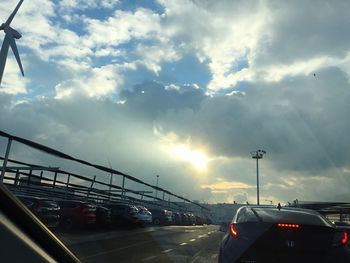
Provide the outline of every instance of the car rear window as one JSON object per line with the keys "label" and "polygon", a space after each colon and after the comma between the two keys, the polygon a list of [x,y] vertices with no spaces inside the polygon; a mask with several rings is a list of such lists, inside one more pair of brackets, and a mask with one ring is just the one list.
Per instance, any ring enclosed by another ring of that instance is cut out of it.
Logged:
{"label": "car rear window", "polygon": [[33,206],[34,206],[34,202],[31,200],[24,198],[20,198],[19,196],[20,201],[26,206],[29,208]]}
{"label": "car rear window", "polygon": [[271,223],[291,223],[308,225],[331,226],[329,222],[320,215],[314,214],[307,211],[297,210],[283,210],[260,208],[252,208],[250,209],[246,209],[245,213],[244,213],[238,218],[238,222],[252,222],[261,221]]}
{"label": "car rear window", "polygon": [[42,200],[42,202],[41,202],[43,206],[50,207],[58,207],[58,204],[56,202],[49,200]]}
{"label": "car rear window", "polygon": [[62,208],[73,208],[77,207],[77,204],[69,202],[59,202],[59,206]]}

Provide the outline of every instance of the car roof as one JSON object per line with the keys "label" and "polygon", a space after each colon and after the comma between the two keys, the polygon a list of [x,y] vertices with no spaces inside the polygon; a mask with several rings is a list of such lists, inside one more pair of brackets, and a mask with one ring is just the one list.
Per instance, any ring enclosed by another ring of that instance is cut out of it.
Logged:
{"label": "car roof", "polygon": [[257,222],[280,223],[291,223],[313,225],[334,226],[320,214],[314,210],[298,208],[290,207],[283,207],[279,209],[273,206],[244,206],[239,208],[233,220],[237,223],[250,222]]}
{"label": "car roof", "polygon": [[28,199],[32,199],[46,201],[55,201],[49,198],[42,197],[38,197],[34,196],[36,197],[31,196],[21,195],[16,195],[17,198],[21,198],[26,199],[24,198]]}
{"label": "car roof", "polygon": [[90,203],[85,201],[75,200],[56,200],[56,202],[63,203],[63,202],[66,203],[72,203],[87,204],[92,204]]}

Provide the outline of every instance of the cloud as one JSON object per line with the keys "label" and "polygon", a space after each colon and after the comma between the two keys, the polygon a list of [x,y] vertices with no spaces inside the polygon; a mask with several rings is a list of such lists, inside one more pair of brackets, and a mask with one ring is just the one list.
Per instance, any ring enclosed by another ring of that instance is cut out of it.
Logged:
{"label": "cloud", "polygon": [[103,21],[95,19],[87,18],[83,21],[86,25],[87,35],[84,41],[84,44],[90,47],[107,46],[113,46],[115,47],[132,39],[152,39],[157,36],[157,32],[159,32],[160,28],[159,22],[160,16],[147,9],[141,8],[133,12],[117,10],[113,15],[106,20]]}
{"label": "cloud", "polygon": [[[27,88],[29,81],[30,80],[22,76],[16,60],[10,55],[10,56],[7,60],[5,68],[1,85],[0,90],[0,92],[2,92],[14,95],[19,94],[26,94],[27,92]],[[21,60],[22,62],[24,67],[27,65],[26,60],[22,58]],[[8,53],[12,52],[10,49]]]}
{"label": "cloud", "polygon": [[[111,153],[118,167],[152,181],[156,172],[162,173],[162,182],[199,199],[222,201],[237,199],[255,201],[255,188],[213,189],[218,186],[235,187],[229,182],[238,182],[250,186],[255,184],[255,165],[248,152],[260,148],[266,149],[267,154],[261,162],[261,187],[263,199],[275,201],[300,197],[311,199],[332,198],[336,193],[345,196],[349,183],[350,156],[348,119],[350,91],[349,81],[350,65],[348,28],[350,21],[347,12],[348,3],[342,1],[314,3],[310,1],[296,2],[246,1],[156,1],[158,10],[124,5],[116,1],[81,1],[75,0],[56,2],[35,0],[24,3],[12,25],[24,35],[17,43],[24,63],[26,78],[19,77],[17,65],[10,58],[0,95],[2,103],[1,127],[15,133],[103,163],[107,144]],[[200,177],[188,168],[188,162],[182,162],[161,150],[165,139],[189,146],[193,150],[204,149],[209,159],[207,173]],[[194,71],[189,64],[189,57],[209,71],[209,76],[193,79]],[[0,6],[0,17],[6,18],[16,4],[15,0]],[[189,76],[182,79],[177,70],[171,70],[175,62]],[[177,187],[179,180],[189,182],[186,186]],[[43,124],[38,127],[32,123]]]}
{"label": "cloud", "polygon": [[60,1],[59,6],[64,9],[70,9],[74,8],[85,9],[93,9],[106,8],[110,9],[113,8],[119,4],[119,0],[64,0]]}
{"label": "cloud", "polygon": [[[319,72],[317,77],[311,76],[272,84],[264,82],[246,87],[244,96],[205,95],[204,90],[186,86],[175,89],[168,89],[162,83],[148,82],[136,86],[131,90],[122,90],[121,94],[124,104],[120,104],[103,96],[101,91],[101,99],[74,94],[72,98],[53,99],[49,98],[30,100],[26,103],[11,103],[15,99],[4,98],[0,122],[2,129],[27,138],[35,140],[79,157],[99,163],[104,163],[108,155],[111,159],[114,167],[151,182],[155,173],[161,174],[161,183],[179,193],[189,193],[195,199],[204,199],[206,194],[212,202],[231,200],[235,199],[235,195],[247,195],[248,202],[255,202],[255,164],[248,153],[252,150],[263,147],[268,153],[260,163],[261,175],[261,198],[268,200],[318,199],[320,191],[329,191],[322,197],[330,199],[337,193],[346,193],[349,183],[347,176],[349,150],[347,136],[350,132],[350,127],[343,120],[347,118],[348,111],[349,85],[347,75],[337,68],[329,68]],[[189,139],[194,149],[205,149],[209,158],[208,171],[199,177],[190,169],[189,164],[164,152],[161,147],[172,143],[186,143]],[[36,154],[25,155],[17,153],[18,158],[35,162]],[[178,183],[186,180],[186,185]],[[34,127],[32,123],[41,123]],[[314,189],[314,185],[318,185],[319,189]],[[323,182],[327,176],[330,180]]]}
{"label": "cloud", "polygon": [[56,99],[60,99],[70,97],[76,94],[80,94],[84,96],[100,98],[115,93],[117,88],[124,82],[121,77],[118,78],[118,73],[115,67],[111,66],[105,66],[100,68],[94,68],[90,71],[88,71],[88,77],[84,76],[81,78],[73,79],[63,82],[59,84],[55,87],[56,91]]}
{"label": "cloud", "polygon": [[219,182],[208,185],[202,185],[201,188],[208,188],[214,190],[214,194],[215,192],[216,191],[230,190],[235,189],[245,189],[253,187],[251,186],[241,182],[227,181],[221,181],[223,182]]}

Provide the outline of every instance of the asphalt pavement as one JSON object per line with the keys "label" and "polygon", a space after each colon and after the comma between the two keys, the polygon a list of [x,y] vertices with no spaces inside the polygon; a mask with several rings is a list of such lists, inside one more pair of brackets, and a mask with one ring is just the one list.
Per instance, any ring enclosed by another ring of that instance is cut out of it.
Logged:
{"label": "asphalt pavement", "polygon": [[82,262],[161,262],[217,262],[219,245],[223,235],[218,226],[211,225],[207,226],[175,226],[153,227],[138,228],[134,229],[97,232],[62,233],[58,234],[59,238],[73,251]]}

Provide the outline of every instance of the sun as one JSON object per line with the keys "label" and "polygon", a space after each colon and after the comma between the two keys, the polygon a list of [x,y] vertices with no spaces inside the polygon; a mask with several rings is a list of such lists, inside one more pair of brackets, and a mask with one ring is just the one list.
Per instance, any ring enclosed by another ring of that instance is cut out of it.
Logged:
{"label": "sun", "polygon": [[203,152],[199,151],[194,151],[185,145],[175,145],[177,146],[172,146],[169,150],[170,152],[178,158],[183,159],[183,160],[191,163],[195,169],[199,171],[203,171],[206,170],[209,159],[208,158]]}

